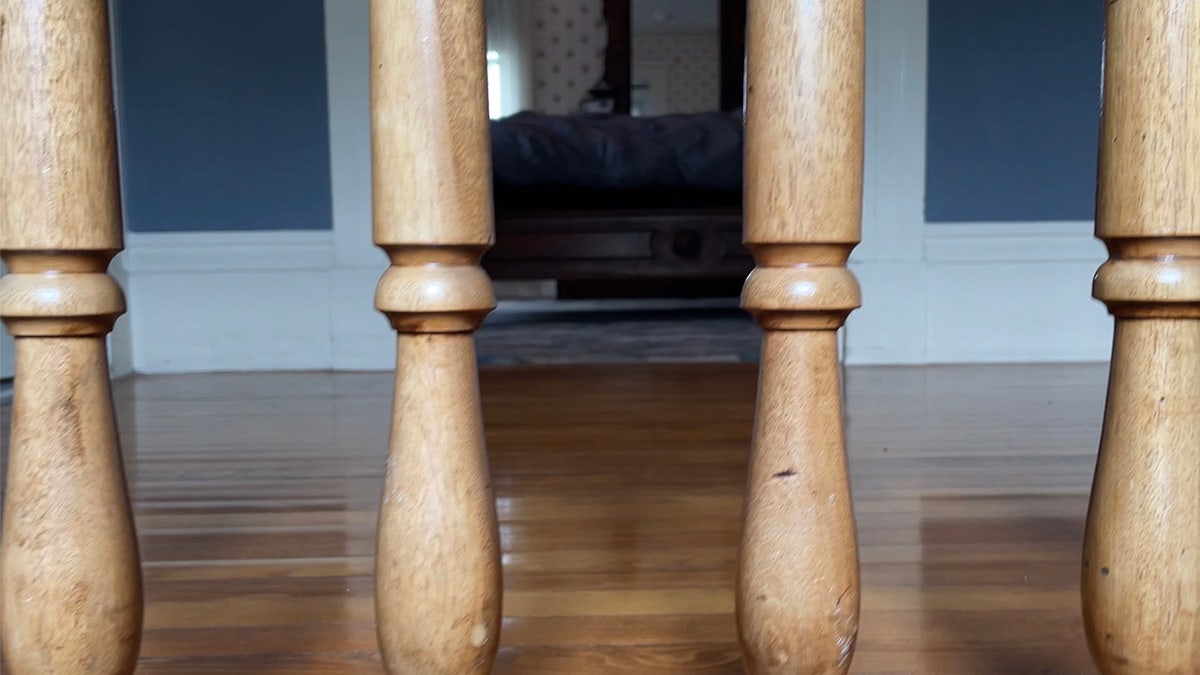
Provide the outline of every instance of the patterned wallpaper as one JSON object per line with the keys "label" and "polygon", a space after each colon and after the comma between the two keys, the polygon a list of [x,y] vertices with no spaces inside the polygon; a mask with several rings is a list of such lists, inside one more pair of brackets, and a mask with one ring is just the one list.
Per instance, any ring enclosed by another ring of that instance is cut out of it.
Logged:
{"label": "patterned wallpaper", "polygon": [[[720,83],[719,63],[720,55],[719,35],[713,33],[663,34],[641,33],[632,37],[632,67],[635,84],[646,84],[650,72],[662,72],[667,82],[651,81],[650,87],[665,85],[666,89],[661,96],[647,97],[660,102],[666,107],[662,110],[647,110],[650,114],[706,112],[719,109]],[[646,68],[650,64],[656,64],[658,68]]]}
{"label": "patterned wallpaper", "polygon": [[534,107],[539,113],[562,114],[576,112],[579,103],[603,74],[607,34],[602,0],[532,0],[533,44]]}
{"label": "patterned wallpaper", "polygon": [[[603,13],[603,0],[530,0],[532,19],[533,102],[535,111],[552,114],[577,113],[579,103],[603,74],[607,33]],[[667,80],[666,91],[655,98],[667,107],[660,112],[699,112],[719,109],[719,36],[714,33],[639,33],[632,40],[634,78],[638,77],[639,63],[653,63],[661,79]]]}

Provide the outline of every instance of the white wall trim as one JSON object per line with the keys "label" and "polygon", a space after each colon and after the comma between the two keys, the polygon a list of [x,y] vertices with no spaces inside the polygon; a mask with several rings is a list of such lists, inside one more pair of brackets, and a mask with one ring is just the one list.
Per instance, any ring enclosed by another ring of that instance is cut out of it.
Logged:
{"label": "white wall trim", "polygon": [[865,148],[862,241],[851,257],[856,261],[882,260],[888,261],[921,259],[924,221],[924,197],[927,42],[927,0],[868,0],[866,7],[866,46],[864,142]]}
{"label": "white wall trim", "polygon": [[332,222],[336,262],[342,268],[375,268],[386,264],[386,256],[372,244],[370,104],[369,11],[368,0],[325,0],[325,34],[327,65],[327,94],[329,109],[329,127]]}
{"label": "white wall trim", "polygon": [[850,260],[863,288],[864,306],[850,315],[846,331],[846,361],[851,364],[1065,361],[1099,361],[1108,358],[1112,326],[1101,305],[1090,298],[1090,280],[1105,257],[1104,247],[1092,235],[1092,222],[928,223],[924,216],[928,22],[928,0],[868,0],[863,241]]}
{"label": "white wall trim", "polygon": [[[4,326],[0,326],[0,379],[13,378],[15,371],[15,341]],[[0,277],[8,273],[7,267],[1,259],[0,262]]]}
{"label": "white wall trim", "polygon": [[331,231],[261,231],[257,232],[128,233],[120,262],[125,275],[128,304],[127,324],[132,348],[132,369],[139,373],[165,373],[222,370],[290,370],[329,369],[333,362],[330,280],[334,257]]}
{"label": "white wall trim", "polygon": [[303,270],[325,270],[331,266],[333,251],[333,234],[329,231],[280,230],[274,231],[231,232],[126,233],[126,251],[120,256],[125,272],[132,274],[157,273],[184,273],[230,271]]}
{"label": "white wall trim", "polygon": [[332,231],[290,230],[242,232],[125,232],[125,251],[113,262],[112,271],[125,288],[128,312],[119,320],[110,343],[114,372],[162,373],[219,370],[323,369],[338,367],[389,368],[394,357],[394,336],[372,306],[375,283],[387,264],[386,257],[371,243],[368,0],[324,0],[332,210]]}
{"label": "white wall trim", "polygon": [[110,264],[109,273],[119,284],[126,296],[126,313],[118,318],[111,333],[107,339],[108,352],[111,377],[116,378],[132,374],[134,370],[133,365],[133,345],[130,327],[128,291],[128,275],[119,256]]}
{"label": "white wall trim", "polygon": [[927,225],[924,238],[924,259],[932,263],[943,262],[1019,262],[1036,261],[1059,262],[1090,261],[1099,265],[1105,258],[1104,245],[1092,235],[1094,225],[1092,221],[1050,221],[1034,223],[940,223]]}

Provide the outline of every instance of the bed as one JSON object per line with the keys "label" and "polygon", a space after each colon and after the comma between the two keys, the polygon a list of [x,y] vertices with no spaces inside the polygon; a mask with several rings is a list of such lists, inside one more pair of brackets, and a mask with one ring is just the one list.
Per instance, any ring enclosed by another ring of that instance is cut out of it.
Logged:
{"label": "bed", "polygon": [[735,288],[750,270],[753,262],[741,243],[742,115],[719,112],[646,118],[607,114],[554,116],[525,112],[491,123],[497,243],[484,260],[485,269],[496,279],[553,279],[563,282],[598,280],[730,280]]}
{"label": "bed", "polygon": [[742,141],[744,124],[741,114],[744,2],[724,2],[721,71],[721,111],[653,117],[630,117],[629,0],[605,0],[608,35],[604,80],[609,89],[593,94],[611,97],[612,113],[551,116],[526,111],[491,123],[496,243],[483,259],[483,266],[494,280],[557,280],[559,297],[590,297],[608,295],[736,295],[754,262],[742,243]]}

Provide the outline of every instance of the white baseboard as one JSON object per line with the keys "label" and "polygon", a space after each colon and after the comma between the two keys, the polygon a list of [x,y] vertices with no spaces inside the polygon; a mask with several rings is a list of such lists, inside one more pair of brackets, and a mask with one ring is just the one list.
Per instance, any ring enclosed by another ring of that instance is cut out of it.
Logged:
{"label": "white baseboard", "polygon": [[[127,251],[113,268],[128,292],[129,313],[119,321],[112,340],[113,374],[245,370],[337,369],[342,370],[387,370],[394,366],[395,335],[373,306],[374,288],[384,267],[336,267],[330,232],[228,233],[129,235]],[[845,360],[850,365],[1003,362],[1097,361],[1108,359],[1112,326],[1102,306],[1090,298],[1090,279],[1105,253],[1080,224],[1018,225],[1010,231],[994,225],[956,229],[930,226],[925,261],[865,260],[850,263],[863,288],[864,306],[852,314],[844,332]],[[537,300],[503,301],[499,310],[558,307],[556,302]]]}
{"label": "white baseboard", "polygon": [[1098,264],[1105,259],[1105,247],[1094,235],[1094,224],[1090,221],[1046,221],[1040,222],[938,223],[925,223],[923,230],[924,259],[929,263],[1092,262]]}
{"label": "white baseboard", "polygon": [[355,268],[331,270],[331,295],[333,299],[331,310],[331,339],[335,347],[332,354],[332,367],[337,370],[388,370],[394,368],[396,356],[396,336],[385,317],[375,309],[373,303],[375,288],[383,271],[382,267],[378,269]]}
{"label": "white baseboard", "polygon": [[231,272],[233,271],[133,275],[128,286],[132,309],[130,315],[134,344],[134,369],[140,373],[158,373],[221,370],[294,370],[329,369],[332,363],[329,315],[330,299],[327,271]]}
{"label": "white baseboard", "polygon": [[851,313],[845,327],[845,362],[849,365],[890,364],[921,364],[927,362],[928,350],[925,326],[926,316],[926,270],[922,262],[870,261],[860,263],[851,260],[850,268],[857,278],[862,290],[862,307]]}
{"label": "white baseboard", "polygon": [[139,373],[169,373],[207,371],[329,369],[332,365],[329,271],[334,257],[330,232],[274,232],[129,234],[123,260],[129,304],[128,320],[132,343],[132,368]]}
{"label": "white baseboard", "polygon": [[[0,326],[0,380],[7,380],[13,377],[15,373],[15,343],[13,338],[3,326]],[[2,260],[0,260],[0,275],[7,274],[7,268]]]}
{"label": "white baseboard", "polygon": [[332,264],[333,236],[330,231],[309,231],[282,230],[278,231],[154,233],[126,233],[126,249],[120,257],[124,269],[131,275],[231,272],[294,271],[328,270]]}
{"label": "white baseboard", "polygon": [[117,282],[126,293],[127,310],[125,314],[118,318],[111,333],[108,338],[108,352],[111,378],[117,378],[132,374],[134,370],[133,365],[133,344],[132,335],[128,313],[128,275],[123,265],[122,256],[118,256],[109,267],[109,273]]}
{"label": "white baseboard", "polygon": [[863,288],[864,306],[852,314],[847,324],[847,364],[879,364],[1064,362],[1108,360],[1111,347],[1112,323],[1103,306],[1091,298],[1091,279],[1105,257],[1104,246],[1093,237],[1091,222],[1050,222],[1042,223],[978,223],[926,224],[923,259],[908,261],[852,260],[851,265]]}
{"label": "white baseboard", "polygon": [[1099,262],[1060,261],[1055,262],[963,263],[931,265],[928,272],[929,296],[927,313],[928,361],[934,363],[1103,361],[1109,358],[1113,327],[1103,305],[1091,298],[1091,280]]}
{"label": "white baseboard", "polygon": [[1096,270],[1107,259],[1104,245],[1093,236],[1094,224],[1089,221],[1027,223],[963,223],[926,225],[925,246],[928,290],[927,324],[930,363],[1103,361],[1109,359],[1113,325],[1103,305],[1091,297],[1091,282]]}

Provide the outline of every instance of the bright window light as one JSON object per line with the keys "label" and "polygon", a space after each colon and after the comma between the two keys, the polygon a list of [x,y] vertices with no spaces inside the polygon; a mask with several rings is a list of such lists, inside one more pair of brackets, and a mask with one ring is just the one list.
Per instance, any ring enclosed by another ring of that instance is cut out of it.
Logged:
{"label": "bright window light", "polygon": [[490,50],[487,53],[487,75],[489,116],[493,119],[501,117],[502,103],[501,74],[500,55],[498,51]]}

